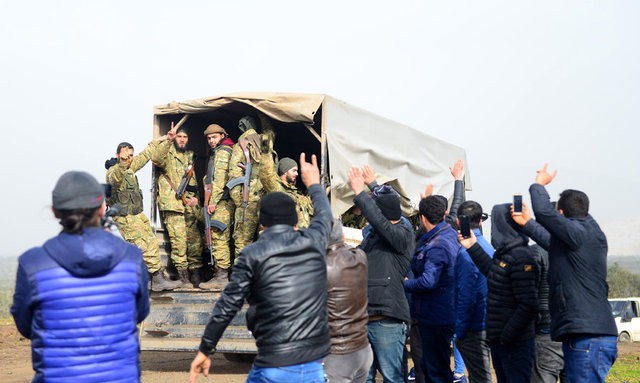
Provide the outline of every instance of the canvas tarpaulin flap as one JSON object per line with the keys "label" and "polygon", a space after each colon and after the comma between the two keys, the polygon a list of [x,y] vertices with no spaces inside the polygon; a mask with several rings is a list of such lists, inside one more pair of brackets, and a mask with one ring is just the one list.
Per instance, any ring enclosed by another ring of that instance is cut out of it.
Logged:
{"label": "canvas tarpaulin flap", "polygon": [[466,172],[466,187],[470,190],[471,184],[464,149],[443,141],[410,127],[387,119],[327,96],[324,103],[323,112],[324,125],[326,129],[331,186],[331,203],[334,216],[339,216],[352,206],[354,196],[348,182],[348,169],[353,166],[371,165],[378,175],[378,183],[389,182],[403,197],[403,210],[407,215],[416,209],[422,192],[428,183],[433,183],[434,193],[450,197],[453,192],[454,181],[449,168],[459,159],[464,160]]}
{"label": "canvas tarpaulin flap", "polygon": [[261,93],[234,93],[226,95],[208,98],[204,98],[182,102],[174,102],[154,108],[154,115],[181,114],[188,114],[201,113],[217,109],[235,102],[246,104],[258,110],[276,121],[287,122],[301,122],[307,124],[313,124],[315,114],[318,110],[326,95],[318,94]]}

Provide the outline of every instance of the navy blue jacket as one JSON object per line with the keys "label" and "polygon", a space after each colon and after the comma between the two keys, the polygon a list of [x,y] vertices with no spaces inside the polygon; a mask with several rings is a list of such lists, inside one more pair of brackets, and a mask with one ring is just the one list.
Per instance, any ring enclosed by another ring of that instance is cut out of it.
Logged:
{"label": "navy blue jacket", "polygon": [[405,280],[404,285],[405,289],[412,294],[413,313],[418,322],[434,325],[455,325],[455,274],[454,270],[459,244],[456,231],[452,229],[450,225],[443,221],[434,228],[421,236],[415,253],[411,262],[411,270],[416,278]]}
{"label": "navy blue jacket", "polygon": [[47,241],[43,246],[28,250],[19,259],[14,300],[11,311],[20,334],[32,340],[32,363],[36,373],[32,382],[90,382],[105,381],[132,382],[139,381],[139,350],[137,326],[149,313],[148,276],[140,249],[105,231],[101,228],[86,228],[82,234],[61,234]]}
{"label": "navy blue jacket", "polygon": [[[457,257],[455,266],[456,282],[456,324],[455,331],[457,339],[464,339],[468,332],[477,332],[485,330],[487,291],[487,282],[485,276],[481,273],[473,262],[469,254],[465,248],[460,246]],[[491,258],[496,251],[491,245],[482,235],[480,229],[472,229],[475,235],[478,243]]]}
{"label": "navy blue jacket", "polygon": [[534,184],[530,188],[532,207],[537,221],[548,233],[533,230],[528,234],[541,246],[549,251],[549,267],[548,278],[550,291],[551,335],[554,340],[561,341],[575,336],[594,335],[606,335],[617,336],[617,330],[608,300],[607,267],[607,253],[608,249],[606,237],[595,220],[589,215],[583,218],[567,218],[554,209],[544,185]]}

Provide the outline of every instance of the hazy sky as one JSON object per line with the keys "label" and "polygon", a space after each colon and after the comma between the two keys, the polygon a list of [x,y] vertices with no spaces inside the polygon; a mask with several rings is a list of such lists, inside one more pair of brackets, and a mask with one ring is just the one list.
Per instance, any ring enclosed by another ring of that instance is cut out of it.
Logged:
{"label": "hazy sky", "polygon": [[[640,253],[639,217],[640,162],[636,148],[640,137],[640,1],[579,2],[539,1],[535,2],[493,1],[446,2],[438,1],[151,1],[4,1],[0,15],[0,109],[5,133],[1,200],[3,254],[14,255],[39,244],[60,230],[50,211],[50,193],[58,177],[67,170],[85,170],[104,180],[104,160],[112,156],[117,144],[125,139],[141,150],[152,137],[152,106],[161,104],[240,91],[265,91],[325,93],[380,115],[417,128],[466,149],[474,188],[468,195],[489,210],[494,203],[507,202],[514,192],[526,193],[537,169],[546,162],[560,173],[548,189],[554,198],[565,188],[581,189],[590,196],[593,216],[602,223],[609,237],[611,253]],[[144,189],[150,188],[150,165],[138,173]],[[632,233],[620,230],[631,222],[636,226]],[[149,198],[145,199],[145,212],[149,213]]]}

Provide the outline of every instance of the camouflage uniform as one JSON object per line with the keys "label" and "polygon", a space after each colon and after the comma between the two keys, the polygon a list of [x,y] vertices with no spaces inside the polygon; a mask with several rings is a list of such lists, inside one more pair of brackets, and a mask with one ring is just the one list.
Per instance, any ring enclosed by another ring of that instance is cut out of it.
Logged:
{"label": "camouflage uniform", "polygon": [[283,181],[277,174],[272,155],[263,153],[262,156],[262,161],[260,169],[260,180],[263,186],[265,192],[283,192],[289,195],[296,201],[298,216],[298,227],[305,228],[309,226],[311,218],[314,213],[313,206],[310,197],[302,194],[295,186]]}
{"label": "camouflage uniform", "polygon": [[[249,149],[252,166],[252,171],[250,177],[250,192],[246,209],[243,209],[243,189],[242,185],[238,185],[230,191],[230,195],[235,207],[235,219],[233,236],[235,244],[235,256],[237,261],[238,256],[244,247],[253,242],[257,234],[259,213],[259,201],[263,194],[262,187],[259,179],[260,163],[261,156],[260,152],[261,140],[255,129],[247,129],[240,137],[238,141],[245,139],[249,141],[247,148]],[[229,180],[244,176],[244,170],[240,165],[244,166],[247,162],[241,146],[238,142],[233,148],[229,165]],[[244,212],[244,222],[243,219],[243,210]]]}
{"label": "camouflage uniform", "polygon": [[353,211],[353,207],[346,212],[342,216],[342,220],[343,226],[353,228],[359,229],[363,229],[368,223],[365,217],[361,214],[357,216]]}
{"label": "camouflage uniform", "polygon": [[[212,215],[212,219],[223,223],[228,227],[223,233],[216,229],[212,229],[212,247],[215,260],[217,266],[224,269],[229,269],[231,266],[230,254],[231,224],[235,208],[234,203],[228,198],[223,199],[225,186],[229,178],[229,165],[232,149],[231,145],[221,144],[216,147],[209,159],[207,170],[207,175],[204,180],[205,185],[211,184],[211,193],[209,201],[204,201],[205,205],[215,205],[216,209]],[[213,167],[213,179],[208,179],[211,167]]]}
{"label": "camouflage uniform", "polygon": [[[193,151],[178,152],[171,141],[165,141],[157,146],[151,157],[154,165],[162,169],[162,173],[158,178],[158,185],[159,191],[158,200],[159,208],[163,216],[165,225],[169,235],[171,246],[171,259],[177,270],[195,270],[202,267],[202,238],[197,226],[197,217],[194,209],[183,204],[182,200],[175,197],[175,190],[179,185],[185,171],[193,159]],[[196,177],[192,177],[189,183],[189,189],[197,190]],[[186,199],[197,197],[197,193],[187,190],[184,195]],[[167,181],[166,176],[170,179],[173,186]]]}
{"label": "camouflage uniform", "polygon": [[151,154],[158,144],[152,141],[145,149],[133,158],[129,168],[120,164],[115,165],[109,168],[106,174],[106,180],[112,187],[112,196],[109,201],[110,206],[118,202],[123,208],[114,218],[120,233],[124,239],[140,248],[143,254],[143,258],[148,270],[152,274],[161,269],[161,266],[158,241],[152,229],[148,219],[143,213],[142,193],[135,173],[146,165],[151,158]]}

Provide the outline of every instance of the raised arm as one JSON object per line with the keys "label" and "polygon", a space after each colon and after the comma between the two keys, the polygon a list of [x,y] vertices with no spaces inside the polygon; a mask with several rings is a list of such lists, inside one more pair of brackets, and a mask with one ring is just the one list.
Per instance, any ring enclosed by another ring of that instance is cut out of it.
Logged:
{"label": "raised arm", "polygon": [[545,186],[551,182],[557,174],[557,170],[550,174],[547,170],[547,163],[542,169],[537,171],[536,182],[529,187],[533,211],[536,217],[536,221],[541,225],[553,236],[560,240],[569,248],[574,250],[578,248],[587,234],[582,226],[572,220],[567,218],[558,212],[553,206]]}
{"label": "raised arm", "polygon": [[329,234],[331,230],[332,216],[329,201],[320,182],[320,173],[317,162],[316,156],[312,154],[311,163],[306,162],[306,158],[305,153],[301,153],[299,162],[300,166],[299,170],[302,180],[308,191],[312,201],[314,210],[314,215],[306,232],[310,235],[314,236],[320,248],[325,249],[328,245]]}

